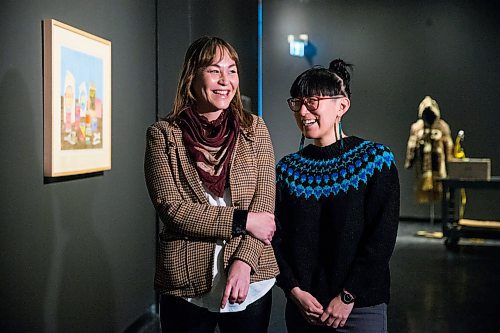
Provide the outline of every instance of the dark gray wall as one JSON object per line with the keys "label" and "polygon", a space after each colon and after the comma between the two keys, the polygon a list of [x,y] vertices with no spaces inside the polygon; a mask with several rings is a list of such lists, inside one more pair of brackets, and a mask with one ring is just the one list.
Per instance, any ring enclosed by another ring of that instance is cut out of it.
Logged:
{"label": "dark gray wall", "polygon": [[[414,172],[403,168],[410,124],[416,120],[418,105],[425,95],[430,95],[439,102],[443,118],[450,124],[454,138],[460,128],[466,132],[465,146],[468,157],[488,157],[492,159],[492,174],[500,175],[500,137],[498,133],[500,101],[500,63],[498,59],[500,48],[500,26],[498,5],[494,2],[457,0],[423,1],[417,0],[395,1],[268,0],[263,3],[264,23],[263,50],[263,114],[271,132],[277,159],[298,149],[299,133],[284,100],[289,97],[289,87],[297,75],[314,64],[327,66],[331,60],[340,57],[355,65],[352,87],[352,106],[342,122],[346,133],[371,139],[389,145],[395,154],[400,173],[402,197],[401,216],[429,218],[429,206],[416,204],[413,198]],[[469,191],[466,216],[480,218],[500,218],[498,204],[500,197],[498,192]],[[306,59],[288,56],[287,35],[307,33],[317,53],[310,64]],[[436,207],[436,215],[441,211]]]}
{"label": "dark gray wall", "polygon": [[[147,195],[142,168],[146,127],[154,121],[155,109],[155,5],[153,0],[67,1],[42,0],[38,1],[15,0],[3,1],[0,13],[0,145],[2,154],[0,178],[1,328],[1,332],[121,332],[154,303],[154,295],[152,286],[154,254],[154,211]],[[112,169],[99,176],[44,185],[43,170],[43,128],[42,19],[53,18],[112,41]]]}
{"label": "dark gray wall", "polygon": [[249,96],[252,100],[252,111],[257,114],[257,66],[258,62],[257,43],[257,27],[258,9],[256,0],[231,1],[219,0],[174,0],[170,1],[160,1],[158,10],[159,16],[159,115],[164,116],[171,111],[176,90],[176,86],[183,62],[185,53],[189,45],[198,38],[205,35],[221,37],[232,45],[238,53],[241,65],[240,80],[240,89],[242,94]]}

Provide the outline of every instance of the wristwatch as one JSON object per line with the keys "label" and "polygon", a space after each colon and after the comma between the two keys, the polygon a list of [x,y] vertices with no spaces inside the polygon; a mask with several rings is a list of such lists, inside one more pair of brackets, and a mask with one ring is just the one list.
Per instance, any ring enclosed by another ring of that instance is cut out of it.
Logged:
{"label": "wristwatch", "polygon": [[354,296],[342,289],[342,291],[340,293],[340,297],[341,301],[345,304],[349,304],[354,302],[355,299]]}

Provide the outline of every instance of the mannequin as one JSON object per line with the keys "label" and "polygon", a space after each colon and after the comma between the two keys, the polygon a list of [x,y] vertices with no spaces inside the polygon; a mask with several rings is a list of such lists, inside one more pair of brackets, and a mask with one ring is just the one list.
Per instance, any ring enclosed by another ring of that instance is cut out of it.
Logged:
{"label": "mannequin", "polygon": [[451,136],[449,125],[442,119],[439,107],[436,101],[427,95],[421,102],[418,109],[418,120],[414,123],[411,126],[407,147],[405,166],[408,169],[415,165],[416,175],[416,198],[418,203],[432,203],[439,200],[442,189],[441,183],[436,180],[446,177],[446,162],[453,158],[453,142]]}

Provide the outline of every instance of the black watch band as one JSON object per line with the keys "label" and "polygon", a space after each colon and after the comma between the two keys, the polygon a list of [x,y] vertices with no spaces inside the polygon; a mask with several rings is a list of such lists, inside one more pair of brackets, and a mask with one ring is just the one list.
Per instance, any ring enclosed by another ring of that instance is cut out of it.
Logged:
{"label": "black watch band", "polygon": [[340,293],[340,297],[341,301],[345,304],[349,304],[353,303],[355,299],[353,295],[350,294],[343,290]]}

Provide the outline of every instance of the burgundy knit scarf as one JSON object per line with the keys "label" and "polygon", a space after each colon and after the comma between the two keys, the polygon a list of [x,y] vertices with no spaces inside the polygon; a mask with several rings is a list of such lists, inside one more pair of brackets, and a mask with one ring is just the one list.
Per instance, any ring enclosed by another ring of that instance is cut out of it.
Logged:
{"label": "burgundy knit scarf", "polygon": [[186,108],[179,116],[179,125],[181,129],[184,142],[195,164],[196,169],[201,180],[205,187],[212,193],[219,197],[223,197],[229,171],[231,158],[239,132],[239,122],[230,109],[224,110],[216,120],[209,122],[206,118],[190,108]]}

